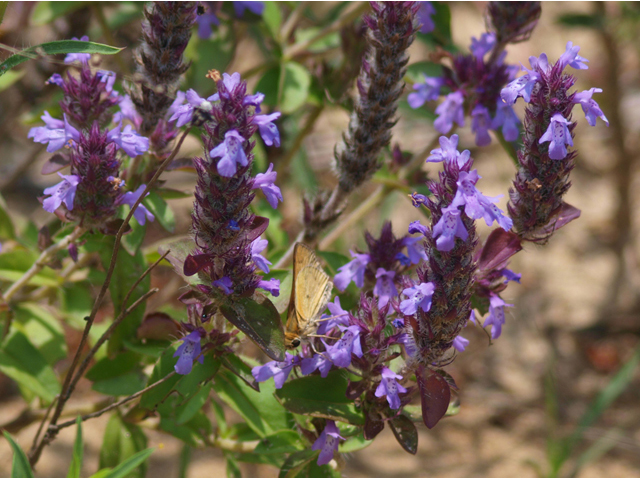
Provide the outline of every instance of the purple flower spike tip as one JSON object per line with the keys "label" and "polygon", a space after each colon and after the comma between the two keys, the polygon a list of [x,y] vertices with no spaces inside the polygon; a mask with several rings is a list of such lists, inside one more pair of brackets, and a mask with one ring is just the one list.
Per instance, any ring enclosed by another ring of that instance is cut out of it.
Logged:
{"label": "purple flower spike tip", "polygon": [[246,155],[242,146],[244,139],[236,130],[231,130],[225,133],[225,141],[210,151],[211,158],[220,157],[217,166],[218,172],[221,176],[228,177],[235,175],[237,169],[236,165],[247,166],[248,160]]}
{"label": "purple flower spike tip", "polygon": [[345,440],[340,434],[340,432],[333,420],[327,420],[325,428],[316,441],[312,445],[312,450],[321,450],[317,462],[318,466],[328,464],[333,459],[334,453],[338,450],[339,444],[339,439]]}
{"label": "purple flower spike tip", "polygon": [[432,296],[435,290],[435,285],[431,282],[423,283],[403,290],[403,294],[409,297],[408,299],[402,301],[400,305],[400,311],[406,315],[413,315],[417,312],[418,308],[425,312],[429,311],[431,307],[431,302]]}
{"label": "purple flower spike tip", "polygon": [[472,36],[472,43],[469,49],[476,58],[481,60],[488,52],[492,50],[496,42],[496,35],[493,33],[483,33],[479,40]]}
{"label": "purple flower spike tip", "polygon": [[456,162],[460,168],[469,160],[470,156],[469,150],[465,150],[461,154],[457,149],[459,137],[456,133],[449,138],[442,136],[439,138],[440,148],[432,150],[426,161],[429,162]]}
{"label": "purple flower spike tip", "polygon": [[202,365],[204,360],[200,355],[201,353],[201,334],[197,329],[183,338],[183,342],[173,355],[173,357],[179,356],[177,363],[174,368],[176,372],[181,375],[186,375],[190,373],[192,369],[194,360],[197,359]]}
{"label": "purple flower spike tip", "polygon": [[541,144],[548,141],[550,142],[549,149],[549,158],[553,160],[563,160],[567,155],[567,150],[566,145],[573,146],[573,140],[570,132],[568,128],[570,122],[564,118],[561,114],[557,113],[551,117],[551,121],[547,130],[537,143]]}
{"label": "purple flower spike tip", "polygon": [[401,404],[399,393],[406,393],[407,389],[398,383],[396,379],[402,379],[403,377],[395,373],[387,367],[383,367],[382,374],[382,379],[375,392],[375,396],[379,398],[385,396],[386,397],[390,407],[395,410],[400,408]]}
{"label": "purple flower spike tip", "polygon": [[590,61],[578,55],[578,51],[580,50],[580,46],[573,46],[573,42],[568,41],[566,45],[566,50],[560,57],[558,61],[563,67],[568,66],[579,70],[588,69],[587,63]]}
{"label": "purple flower spike tip", "polygon": [[59,183],[44,190],[44,194],[51,196],[43,201],[43,208],[50,213],[54,213],[57,208],[64,202],[70,212],[73,208],[77,186],[80,181],[80,177],[73,175],[64,175],[58,172],[58,174],[63,180]]}

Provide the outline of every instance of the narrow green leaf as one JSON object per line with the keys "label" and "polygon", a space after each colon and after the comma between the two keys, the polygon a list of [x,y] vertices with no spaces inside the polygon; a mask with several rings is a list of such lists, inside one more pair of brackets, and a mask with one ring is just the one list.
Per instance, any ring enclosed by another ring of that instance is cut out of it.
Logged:
{"label": "narrow green leaf", "polygon": [[0,238],[5,239],[16,239],[15,228],[12,221],[7,209],[6,203],[0,194]]}
{"label": "narrow green leaf", "polygon": [[[242,478],[242,473],[238,463],[232,454],[225,452],[226,468],[226,474],[227,478]],[[266,3],[272,3],[271,1]]]}
{"label": "narrow green leaf", "polygon": [[183,406],[177,409],[176,414],[176,423],[180,425],[185,423],[192,419],[200,410],[203,407],[207,400],[212,388],[212,384],[208,383],[199,389],[199,391],[192,396]]}
{"label": "narrow green leaf", "polygon": [[192,447],[186,444],[182,448],[180,452],[179,463],[179,467],[178,478],[188,478],[188,468],[191,460],[192,454]]}
{"label": "narrow green leaf", "polygon": [[569,27],[574,27],[598,29],[602,29],[604,18],[598,15],[571,13],[560,15],[557,19],[557,23]]}
{"label": "narrow green leaf", "polygon": [[83,461],[83,448],[82,425],[82,420],[80,416],[78,416],[76,421],[77,425],[77,431],[76,438],[74,444],[72,460],[71,464],[69,469],[68,478],[81,478],[81,469]]}
{"label": "narrow green leaf", "polygon": [[11,69],[28,60],[38,58],[43,55],[49,55],[73,53],[83,53],[112,55],[120,52],[123,48],[119,48],[97,43],[73,40],[64,40],[45,43],[25,49],[11,56],[0,65],[0,77]]}
{"label": "narrow green leaf", "polygon": [[14,324],[16,329],[20,330],[41,353],[49,365],[52,365],[61,359],[66,358],[67,352],[67,346],[62,324],[50,311],[37,304],[25,302],[17,306],[14,310],[16,322]]}
{"label": "narrow green leaf", "polygon": [[276,391],[276,398],[286,409],[294,413],[335,420],[356,425],[364,425],[363,415],[346,396],[348,382],[341,372],[333,371],[325,378],[317,376],[302,377],[288,382],[280,389]]}
{"label": "narrow green leaf", "polygon": [[126,476],[144,462],[155,450],[155,448],[149,448],[136,453],[112,469],[111,472],[104,478],[122,478]]}
{"label": "narrow green leaf", "polygon": [[280,110],[285,114],[293,112],[304,104],[308,96],[311,83],[311,76],[308,70],[300,64],[295,62],[287,62],[284,66],[284,77],[282,89],[282,95],[280,103]]}
{"label": "narrow green leaf", "polygon": [[272,435],[266,437],[261,440],[252,453],[259,454],[271,454],[292,453],[306,449],[304,448],[300,435],[297,431],[291,430],[284,430]]}
{"label": "narrow green leaf", "polygon": [[0,92],[6,90],[21,79],[26,73],[26,71],[20,71],[18,72],[10,71],[0,77]]}
{"label": "narrow green leaf", "polygon": [[360,450],[365,448],[371,444],[374,440],[365,440],[362,433],[357,435],[349,438],[341,444],[339,446],[339,453],[348,453]]}
{"label": "narrow green leaf", "polygon": [[143,203],[150,211],[164,228],[171,233],[175,230],[175,216],[173,211],[164,199],[155,191],[151,191],[143,201]]}
{"label": "narrow green leaf", "polygon": [[0,25],[1,25],[4,18],[4,15],[9,2],[7,1],[0,1]]}
{"label": "narrow green leaf", "polygon": [[12,478],[33,478],[34,476],[30,466],[29,462],[25,453],[8,432],[4,431],[4,436],[9,442],[14,454],[11,475]]}
{"label": "narrow green leaf", "polygon": [[144,388],[146,384],[146,376],[139,370],[131,371],[119,376],[97,381],[92,385],[92,389],[97,392],[112,396],[125,396],[134,394]]}
{"label": "narrow green leaf", "polygon": [[[100,452],[99,468],[110,468],[114,469],[106,477],[118,477],[128,475],[136,477],[144,476],[146,471],[146,466],[142,463],[146,456],[139,462],[126,463],[144,451],[149,453],[149,450],[144,450],[147,445],[147,439],[141,428],[136,425],[124,422],[120,415],[116,413],[110,417],[105,431],[103,443]],[[127,468],[121,468],[126,464]],[[135,472],[131,471],[136,468]]]}
{"label": "narrow green leaf", "polygon": [[131,256],[135,256],[144,241],[146,230],[148,223],[145,223],[145,225],[141,225],[136,221],[130,223],[132,231],[122,237],[122,245]]}
{"label": "narrow green leaf", "polygon": [[308,466],[310,462],[315,461],[320,452],[309,449],[302,451],[293,453],[287,457],[281,468],[279,474],[279,478],[291,478],[301,476],[305,476],[300,474],[304,468]]}
{"label": "narrow green leaf", "polygon": [[279,37],[280,29],[282,23],[281,4],[278,2],[264,2],[265,7],[262,15],[263,19],[272,38],[276,39]]}

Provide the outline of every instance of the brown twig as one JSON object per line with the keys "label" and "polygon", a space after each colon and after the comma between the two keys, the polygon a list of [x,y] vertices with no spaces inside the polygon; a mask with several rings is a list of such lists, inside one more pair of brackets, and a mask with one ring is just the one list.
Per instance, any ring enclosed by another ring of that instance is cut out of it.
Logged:
{"label": "brown twig", "polygon": [[89,333],[94,321],[100,305],[105,296],[110,284],[112,278],[120,247],[121,239],[128,224],[137,208],[148,193],[159,177],[175,157],[180,149],[183,142],[191,130],[190,125],[183,133],[171,154],[158,168],[156,172],[140,196],[132,206],[116,235],[110,264],[105,279],[88,319],[79,344],[62,386],[61,392],[62,392],[55,411],[50,422],[48,432],[34,451],[30,452],[29,460],[32,467],[37,463],[45,445],[52,441],[55,436],[55,432],[51,429],[56,423],[62,412],[64,405],[72,393],[70,386],[83,349],[87,341]]}

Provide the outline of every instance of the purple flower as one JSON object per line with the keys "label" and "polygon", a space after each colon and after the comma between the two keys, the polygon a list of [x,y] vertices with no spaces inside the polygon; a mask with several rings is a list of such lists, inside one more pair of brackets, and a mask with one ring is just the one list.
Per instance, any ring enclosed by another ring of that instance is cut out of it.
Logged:
{"label": "purple flower", "polygon": [[470,342],[469,341],[469,340],[464,337],[463,338],[460,334],[454,338],[454,339],[452,343],[453,348],[459,352],[463,352],[466,348]]}
{"label": "purple flower", "polygon": [[391,322],[394,327],[398,329],[404,328],[405,324],[405,322],[403,318],[396,318]]}
{"label": "purple flower", "polygon": [[325,428],[316,441],[312,444],[312,450],[321,450],[317,462],[318,465],[324,465],[329,463],[333,459],[334,453],[338,450],[339,444],[339,439],[345,440],[340,436],[340,432],[333,420],[327,420]]}
{"label": "purple flower", "polygon": [[378,306],[382,308],[387,305],[391,297],[395,297],[398,293],[393,280],[396,272],[392,270],[386,270],[382,268],[378,268],[376,274],[376,283],[374,287],[373,293],[379,297]]}
{"label": "purple flower", "polygon": [[228,295],[232,293],[232,289],[233,283],[231,279],[227,276],[225,276],[221,278],[212,282],[212,285],[217,287],[221,289],[224,293],[226,295]]}
{"label": "purple flower", "polygon": [[489,314],[484,323],[483,327],[491,326],[491,335],[492,339],[496,339],[500,336],[502,328],[505,322],[504,306],[512,307],[512,304],[506,304],[498,295],[492,294],[490,300]]}
{"label": "purple flower", "polygon": [[252,118],[252,122],[257,125],[261,136],[266,145],[270,146],[274,145],[279,148],[280,144],[280,136],[277,128],[273,121],[280,117],[281,113],[279,112],[275,112],[269,115],[257,115]]}
{"label": "purple flower", "polygon": [[428,230],[428,228],[422,225],[419,220],[418,220],[411,222],[408,229],[408,233],[410,234],[421,233],[423,236],[427,234]]}
{"label": "purple flower", "polygon": [[[100,70],[96,73],[96,77],[100,79],[100,82],[105,84],[105,91],[110,94],[113,92],[113,87],[115,83],[116,77],[116,73],[112,71]],[[117,92],[114,94],[117,96]]]}
{"label": "purple flower", "polygon": [[[202,39],[207,39],[211,36],[212,32],[211,24],[218,26],[220,22],[216,14],[210,10],[202,14],[197,16],[196,21],[198,25],[198,36]],[[208,8],[211,9],[211,7]]]}
{"label": "purple flower", "polygon": [[[225,72],[222,76],[223,78],[222,80],[226,90],[223,94],[223,98],[229,99],[234,91],[241,83],[241,78],[240,73],[236,72],[230,75]],[[215,102],[220,100],[220,93],[216,93],[207,99]],[[261,95],[259,93],[253,96],[248,97],[255,101],[256,96]],[[247,103],[245,104],[244,102],[247,98],[247,97],[243,100],[243,104],[247,105],[248,104],[252,104],[251,101]]]}
{"label": "purple flower", "polygon": [[52,118],[46,110],[44,114],[41,118],[45,123],[46,127],[35,127],[31,129],[28,134],[28,138],[33,138],[35,142],[44,144],[47,143],[47,152],[52,153],[63,147],[79,140],[79,131],[68,122],[66,114],[64,114],[64,121]]}
{"label": "purple flower", "polygon": [[590,62],[577,54],[580,49],[579,45],[574,47],[572,42],[568,41],[566,45],[566,51],[559,57],[558,63],[562,65],[562,69],[563,68],[568,65],[575,69],[588,69],[586,63]]}
{"label": "purple flower", "polygon": [[364,275],[367,264],[370,262],[370,258],[369,254],[358,254],[350,250],[350,254],[354,260],[338,268],[339,273],[334,278],[334,284],[339,291],[344,291],[352,280],[358,288],[362,288],[364,284]]}
{"label": "purple flower", "polygon": [[412,202],[413,206],[417,208],[422,205],[424,205],[427,201],[427,197],[424,195],[414,192],[414,193],[410,195]]}
{"label": "purple flower", "polygon": [[301,371],[302,375],[308,375],[312,373],[316,370],[319,370],[322,378],[326,377],[330,371],[333,365],[330,359],[323,354],[317,354],[310,358],[303,358],[301,361]]}
{"label": "purple flower", "polygon": [[282,388],[294,366],[300,364],[300,358],[289,353],[285,353],[285,360],[281,362],[274,361],[266,363],[262,366],[257,366],[252,369],[252,374],[257,382],[264,382],[273,376],[276,389]]}
{"label": "purple flower", "polygon": [[408,257],[411,264],[418,264],[422,261],[427,261],[428,258],[424,248],[424,245],[421,243],[423,239],[420,237],[408,237],[408,236],[403,239],[403,243],[407,248]]}
{"label": "purple flower", "polygon": [[448,133],[453,126],[454,121],[460,126],[464,126],[464,108],[463,110],[464,97],[462,92],[458,91],[448,94],[445,98],[444,102],[437,107],[435,111],[439,116],[434,122],[434,126],[436,130],[444,134]]}
{"label": "purple flower", "polygon": [[60,74],[56,73],[55,73],[44,83],[48,85],[53,84],[54,84],[60,87],[64,86],[64,81],[62,76]]}
{"label": "purple flower", "polygon": [[218,157],[222,157],[217,165],[218,172],[221,176],[228,177],[232,177],[236,172],[236,165],[247,166],[248,160],[242,145],[244,138],[235,130],[231,130],[225,133],[225,141],[210,151],[211,158]]}
{"label": "purple flower", "polygon": [[361,329],[356,324],[349,327],[341,327],[343,334],[341,338],[333,345],[327,345],[325,342],[326,353],[334,364],[339,367],[348,367],[351,363],[351,355],[353,354],[361,358],[363,355],[360,339]]}
{"label": "purple flower", "polygon": [[[154,216],[141,202],[136,209],[133,215],[140,225],[144,225],[147,220],[152,221],[156,220]],[[135,192],[127,192],[121,197],[120,204],[128,204],[131,208],[142,194],[146,188],[146,184],[141,184]]]}
{"label": "purple flower", "polygon": [[398,383],[396,379],[402,379],[403,377],[395,373],[387,367],[383,367],[382,374],[381,373],[382,379],[375,392],[375,396],[379,398],[385,396],[386,396],[390,407],[394,410],[400,408],[401,404],[399,393],[406,393],[407,389]]}
{"label": "purple flower", "polygon": [[267,291],[275,297],[279,296],[280,290],[280,280],[273,278],[270,280],[260,280],[258,283],[258,287],[263,289]]}
{"label": "purple flower", "polygon": [[541,144],[548,141],[550,142],[548,153],[549,153],[549,158],[555,160],[563,160],[567,155],[567,150],[566,145],[573,146],[573,140],[570,132],[568,128],[570,122],[563,117],[560,113],[555,113],[552,117],[548,128],[544,135],[540,139],[538,143]]}
{"label": "purple flower", "polygon": [[179,127],[183,126],[191,122],[195,108],[199,108],[209,112],[212,110],[212,106],[210,102],[215,101],[219,98],[217,93],[211,96],[206,99],[199,97],[195,90],[189,89],[184,97],[187,101],[186,104],[174,107],[175,103],[171,106],[174,112],[169,119],[171,121],[176,121],[176,126]]}
{"label": "purple flower", "polygon": [[133,158],[146,152],[149,147],[149,139],[136,133],[131,125],[126,125],[123,131],[121,122],[118,125],[108,132],[107,136],[108,140],[117,144],[128,155]]}
{"label": "purple flower", "polygon": [[408,94],[407,101],[411,108],[416,109],[423,105],[425,102],[437,99],[440,93],[440,89],[444,83],[444,80],[440,77],[428,77],[423,72],[424,83],[416,83],[413,85],[413,89],[418,91]]}
{"label": "purple flower", "polygon": [[505,140],[510,142],[518,140],[519,134],[519,129],[518,125],[521,123],[511,105],[510,105],[500,100],[497,103],[496,114],[492,122],[491,128],[496,130],[502,126],[502,133]]}
{"label": "purple flower", "polygon": [[485,146],[491,144],[491,138],[488,131],[491,126],[491,119],[488,108],[478,104],[471,113],[472,119],[471,129],[476,135],[475,140],[476,146]]}
{"label": "purple flower", "polygon": [[137,130],[142,122],[142,117],[137,111],[134,104],[129,95],[125,95],[120,98],[118,105],[120,110],[113,115],[113,123],[122,123],[123,120],[126,119],[133,123],[133,124]]}
{"label": "purple flower", "polygon": [[435,29],[435,25],[432,17],[436,12],[431,2],[427,1],[420,1],[420,6],[417,13],[418,21],[422,24],[420,28],[420,33],[427,34],[431,32]]}
{"label": "purple flower", "polygon": [[522,275],[523,274],[517,274],[511,270],[507,268],[505,268],[501,270],[501,274],[505,277],[505,279],[504,283],[506,284],[510,281],[514,281],[518,283],[522,283],[520,282]]}
{"label": "purple flower", "polygon": [[64,202],[70,212],[73,208],[77,186],[80,181],[80,177],[75,175],[64,175],[58,172],[58,174],[63,180],[59,183],[44,190],[44,194],[51,196],[43,201],[43,208],[50,213],[54,213],[57,208]]}
{"label": "purple flower", "polygon": [[268,169],[264,174],[260,173],[257,174],[253,182],[253,188],[260,188],[267,199],[272,208],[276,209],[279,201],[283,202],[283,197],[280,189],[275,184],[277,172],[273,171],[273,165],[271,162]]}
{"label": "purple flower", "polygon": [[253,241],[251,247],[251,251],[252,259],[258,268],[264,272],[269,274],[269,267],[272,263],[260,254],[268,245],[268,240],[260,238]]}
{"label": "purple flower", "polygon": [[591,88],[591,89],[574,94],[574,102],[579,103],[582,107],[583,111],[590,126],[595,126],[597,117],[600,117],[608,126],[609,122],[596,101],[591,98],[593,94],[602,92],[602,89],[598,88]]}
{"label": "purple flower", "polygon": [[[76,61],[78,61],[84,64],[88,63],[92,55],[88,53],[70,53],[65,56],[64,63],[66,64],[70,64]],[[85,35],[79,39],[76,37],[72,37],[72,40],[81,41],[85,41],[85,42],[89,41],[89,37]]]}
{"label": "purple flower", "polygon": [[429,311],[431,307],[431,302],[432,296],[435,290],[435,285],[431,282],[426,283],[421,283],[413,287],[404,289],[402,293],[410,298],[402,301],[400,305],[400,311],[406,315],[414,315],[417,311],[418,307],[425,312]]}
{"label": "purple flower", "polygon": [[412,334],[408,334],[404,333],[398,337],[398,343],[403,345],[408,356],[412,358],[415,358],[418,352],[418,348],[415,342],[414,336]]}
{"label": "purple flower", "polygon": [[442,136],[439,138],[440,148],[430,151],[431,155],[427,158],[426,162],[439,162],[443,161],[451,163],[455,161],[461,169],[466,164],[470,157],[470,153],[468,149],[460,153],[457,149],[458,141],[459,137],[456,133],[449,138]]}
{"label": "purple flower", "polygon": [[[532,90],[535,85],[540,79],[540,74],[523,66],[522,65],[522,70],[526,70],[528,73],[514,80],[501,90],[501,97],[503,101],[509,105],[511,105],[515,103],[518,97],[522,97],[528,104],[530,102]],[[533,69],[538,60],[534,57],[530,57],[530,63]]]}
{"label": "purple flower", "polygon": [[201,353],[201,347],[200,343],[202,336],[199,330],[195,330],[183,338],[183,342],[176,351],[173,356],[174,357],[178,356],[179,358],[174,368],[177,374],[185,375],[190,373],[192,369],[194,360],[197,359],[202,365],[204,360],[200,355]]}
{"label": "purple flower", "polygon": [[493,33],[483,33],[479,40],[472,36],[472,42],[470,48],[470,50],[475,57],[480,60],[490,51],[492,50],[496,42],[496,35]]}
{"label": "purple flower", "polygon": [[[345,325],[348,321],[348,312],[341,307],[339,296],[336,296],[333,303],[329,302],[327,306],[331,314],[331,316],[323,314],[319,325],[317,331],[318,334],[323,335],[334,327],[340,325]],[[326,321],[321,321],[326,318]]]}
{"label": "purple flower", "polygon": [[488,226],[492,224],[494,220],[504,229],[508,231],[512,226],[512,222],[510,218],[504,216],[502,211],[493,204],[501,197],[491,198],[483,195],[475,186],[479,178],[476,169],[468,173],[464,171],[460,172],[457,184],[458,188],[455,196],[450,206],[455,207],[464,206],[464,210],[467,216],[474,219],[484,218]]}
{"label": "purple flower", "polygon": [[450,206],[442,210],[443,215],[433,228],[433,237],[436,241],[437,249],[441,251],[449,251],[453,249],[455,245],[455,237],[460,237],[464,242],[468,237],[468,233],[462,221],[460,210],[454,206]]}
{"label": "purple flower", "polygon": [[172,103],[167,111],[166,116],[173,122],[173,117],[178,111],[184,102],[186,98],[186,94],[181,91],[177,91],[175,100]]}
{"label": "purple flower", "polygon": [[241,18],[247,9],[253,13],[257,15],[262,15],[265,7],[264,2],[260,1],[234,1],[233,4],[236,16]]}

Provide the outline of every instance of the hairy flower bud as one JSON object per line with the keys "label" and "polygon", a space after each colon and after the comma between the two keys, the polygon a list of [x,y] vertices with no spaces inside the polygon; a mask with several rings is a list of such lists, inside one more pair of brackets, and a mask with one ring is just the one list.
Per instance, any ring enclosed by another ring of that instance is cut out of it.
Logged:
{"label": "hairy flower bud", "polygon": [[540,2],[531,1],[505,2],[492,1],[488,3],[485,18],[487,29],[494,32],[499,43],[517,43],[528,40],[532,32],[536,26],[541,14],[541,6]]}

